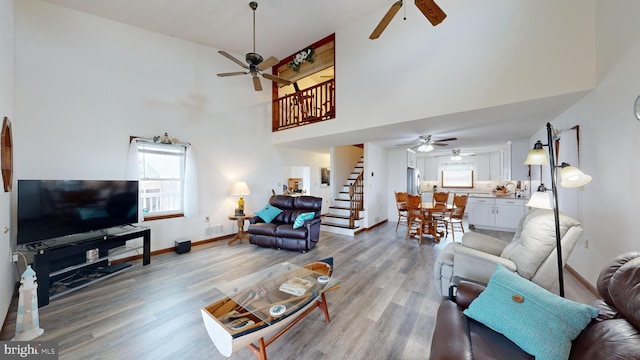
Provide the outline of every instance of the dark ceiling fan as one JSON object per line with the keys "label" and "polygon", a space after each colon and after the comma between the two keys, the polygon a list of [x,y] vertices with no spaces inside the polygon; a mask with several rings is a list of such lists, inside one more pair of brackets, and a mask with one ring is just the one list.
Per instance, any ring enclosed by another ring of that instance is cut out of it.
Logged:
{"label": "dark ceiling fan", "polygon": [[262,91],[262,86],[258,75],[272,81],[287,85],[291,84],[291,81],[280,77],[265,73],[262,72],[278,63],[278,59],[272,56],[264,60],[262,56],[255,52],[255,11],[258,6],[257,2],[253,1],[248,4],[253,11],[253,52],[247,53],[245,59],[247,64],[244,63],[224,50],[220,50],[219,53],[249,71],[243,71],[223,73],[216,74],[218,77],[224,77],[251,74],[255,91]]}
{"label": "dark ceiling fan", "polygon": [[448,146],[447,142],[458,140],[454,137],[436,140],[432,140],[432,135],[420,135],[416,142],[406,144],[396,145],[399,146],[408,147],[412,149],[415,148],[420,152],[428,152],[434,150],[433,146]]}
{"label": "dark ceiling fan", "polygon": [[[415,0],[415,5],[425,16],[429,20],[434,27],[439,24],[446,18],[446,13],[432,0]],[[382,33],[403,5],[403,0],[398,0],[393,4],[373,31],[369,38],[372,40],[377,39]]]}

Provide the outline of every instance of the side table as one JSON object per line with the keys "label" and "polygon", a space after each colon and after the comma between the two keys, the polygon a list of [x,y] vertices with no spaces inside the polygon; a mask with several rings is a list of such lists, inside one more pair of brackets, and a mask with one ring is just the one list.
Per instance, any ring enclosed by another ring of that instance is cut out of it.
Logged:
{"label": "side table", "polygon": [[230,220],[236,220],[237,222],[237,229],[238,227],[237,234],[232,238],[234,239],[229,240],[228,244],[232,244],[232,243],[245,237],[246,235],[244,231],[244,224],[245,220],[246,220],[255,216],[256,215],[250,214],[246,214],[244,215],[236,215],[228,216],[229,221]]}

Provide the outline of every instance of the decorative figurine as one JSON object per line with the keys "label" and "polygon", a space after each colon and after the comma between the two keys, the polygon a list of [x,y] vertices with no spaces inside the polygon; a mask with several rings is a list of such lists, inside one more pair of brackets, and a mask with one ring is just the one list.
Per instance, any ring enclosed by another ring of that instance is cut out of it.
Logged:
{"label": "decorative figurine", "polygon": [[165,132],[163,137],[161,141],[161,143],[166,144],[171,144],[171,141],[169,137],[167,132]]}
{"label": "decorative figurine", "polygon": [[36,338],[44,333],[43,329],[39,327],[39,317],[38,308],[36,274],[29,264],[21,277],[21,285],[19,289],[19,295],[17,315],[15,331],[15,336],[11,341],[28,341]]}

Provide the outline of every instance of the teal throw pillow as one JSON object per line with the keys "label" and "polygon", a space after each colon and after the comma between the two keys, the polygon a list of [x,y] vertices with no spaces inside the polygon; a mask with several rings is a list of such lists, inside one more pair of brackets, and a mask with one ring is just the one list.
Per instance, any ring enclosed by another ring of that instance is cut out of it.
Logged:
{"label": "teal throw pillow", "polygon": [[302,213],[298,215],[293,225],[293,228],[298,228],[303,226],[304,221],[313,219],[316,213],[310,212],[306,213]]}
{"label": "teal throw pillow", "polygon": [[486,289],[476,298],[464,312],[467,316],[504,335],[529,354],[535,356],[536,360],[550,360],[569,359],[572,342],[599,312],[597,308],[565,299],[550,292],[510,271],[498,263],[495,272],[490,279]]}
{"label": "teal throw pillow", "polygon": [[269,204],[267,204],[267,205],[258,211],[257,210],[256,215],[260,217],[265,223],[269,223],[282,212],[282,210]]}

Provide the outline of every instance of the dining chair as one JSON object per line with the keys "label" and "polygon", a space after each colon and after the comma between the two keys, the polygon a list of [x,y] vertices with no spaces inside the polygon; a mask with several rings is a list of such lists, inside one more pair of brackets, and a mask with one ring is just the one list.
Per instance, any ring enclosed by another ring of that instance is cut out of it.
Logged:
{"label": "dining chair", "polygon": [[468,194],[460,195],[456,195],[454,192],[453,203],[454,207],[449,214],[449,215],[444,218],[446,237],[448,236],[449,228],[450,226],[452,235],[452,240],[455,241],[455,232],[454,225],[459,225],[462,232],[464,235],[464,230],[463,217],[465,210],[468,198]]}
{"label": "dining chair", "polygon": [[448,202],[449,196],[449,192],[433,192],[433,204],[434,208],[437,207],[442,207],[444,211],[438,212],[432,212],[432,219],[435,223],[434,225],[437,230],[439,226],[443,236],[446,232],[446,226],[445,217],[447,212],[446,210]]}
{"label": "dining chair", "polygon": [[407,194],[407,229],[406,238],[409,238],[409,236],[417,235],[419,243],[421,245],[422,239],[423,229],[425,225],[425,220],[422,208],[422,201],[421,196],[415,195]]}
{"label": "dining chair", "polygon": [[407,222],[407,197],[408,193],[406,192],[400,192],[394,191],[397,208],[398,214],[398,218],[396,228],[396,233],[402,218],[404,218],[406,224]]}
{"label": "dining chair", "polygon": [[445,204],[445,206],[448,202],[449,194],[449,192],[434,192],[433,195],[433,203],[436,204]]}

